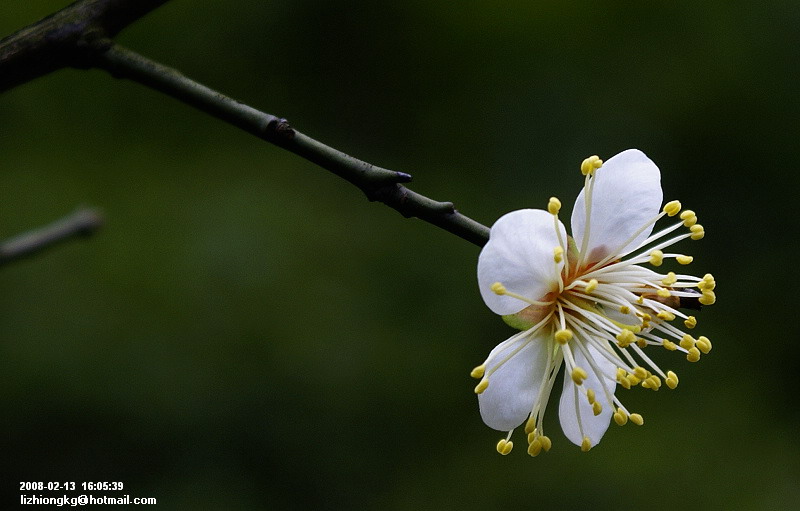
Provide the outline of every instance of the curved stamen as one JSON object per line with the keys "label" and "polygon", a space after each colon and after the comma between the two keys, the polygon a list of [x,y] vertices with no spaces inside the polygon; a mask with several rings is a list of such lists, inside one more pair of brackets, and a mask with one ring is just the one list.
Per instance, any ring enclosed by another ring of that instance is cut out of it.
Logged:
{"label": "curved stamen", "polygon": [[493,360],[510,349],[512,345],[516,343],[520,339],[524,339],[520,346],[513,349],[513,351],[492,367],[482,378],[487,379],[504,364],[528,345],[529,342],[536,342],[533,338],[538,331],[544,324],[548,322],[553,315],[552,311],[533,327],[517,334],[508,340],[509,346],[498,353],[493,357],[487,358],[483,365],[486,366]]}
{"label": "curved stamen", "polygon": [[555,300],[547,301],[541,301],[533,300],[513,292],[509,292],[503,284],[499,282],[496,282],[491,285],[491,291],[500,296],[508,296],[522,301],[531,305],[542,306],[547,306],[553,303]]}
{"label": "curved stamen", "polygon": [[584,197],[584,210],[585,216],[583,237],[581,242],[581,246],[579,252],[577,267],[579,268],[583,266],[585,260],[590,234],[592,193],[594,184],[593,172],[586,173],[584,188],[585,192]]}
{"label": "curved stamen", "polygon": [[[645,230],[656,223],[660,219],[667,213],[661,212],[643,225],[636,231],[622,244],[608,254],[595,265],[598,266],[602,266],[619,257],[619,254]],[[633,251],[637,250],[646,244],[650,238],[632,250]]]}
{"label": "curved stamen", "polygon": [[606,398],[609,405],[613,404],[613,395],[607,387],[605,380],[607,377],[600,369],[587,347],[580,343],[576,343],[576,346],[586,359],[591,369],[599,381]]}

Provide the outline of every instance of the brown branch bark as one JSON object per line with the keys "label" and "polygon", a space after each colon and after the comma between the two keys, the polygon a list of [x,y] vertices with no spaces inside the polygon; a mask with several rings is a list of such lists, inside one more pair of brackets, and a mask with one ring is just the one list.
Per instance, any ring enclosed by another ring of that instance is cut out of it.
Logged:
{"label": "brown branch bark", "polygon": [[87,58],[98,50],[97,46],[104,44],[126,27],[168,0],[80,0],[51,15],[0,40],[0,93],[41,76],[65,67],[88,67]]}

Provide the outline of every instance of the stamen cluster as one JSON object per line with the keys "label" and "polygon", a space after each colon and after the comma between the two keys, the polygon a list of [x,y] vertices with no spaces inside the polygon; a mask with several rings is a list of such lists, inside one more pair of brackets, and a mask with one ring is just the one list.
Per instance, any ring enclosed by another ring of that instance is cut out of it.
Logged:
{"label": "stamen cluster", "polygon": [[[711,350],[711,341],[705,336],[694,337],[685,331],[697,327],[697,319],[683,311],[716,302],[714,277],[710,274],[698,277],[678,271],[659,272],[661,265],[673,258],[681,267],[693,262],[692,256],[664,251],[683,239],[700,240],[705,234],[693,210],[683,210],[679,201],[670,201],[658,211],[661,195],[657,167],[639,151],[629,150],[609,160],[606,165],[595,155],[583,161],[580,169],[586,180],[571,217],[575,239],[567,235],[559,219],[562,202],[553,196],[544,210],[522,210],[505,215],[493,226],[491,238],[479,261],[480,288],[488,305],[521,331],[498,346],[470,375],[480,380],[475,388],[485,423],[496,429],[507,430],[509,434],[497,444],[498,453],[508,454],[513,447],[512,430],[524,422],[530,456],[550,449],[552,442],[544,433],[544,412],[560,366],[564,366],[564,385],[560,406],[561,425],[569,439],[587,452],[600,440],[612,418],[617,425],[645,423],[641,415],[628,410],[614,393],[617,384],[627,389],[637,386],[656,391],[663,385],[675,390],[680,380],[674,371],[661,369],[644,351],[651,346],[684,353],[688,361],[696,362]],[[649,199],[657,198],[658,203],[628,200],[636,181],[631,176],[642,178]],[[660,218],[677,216],[679,221],[651,235],[653,227]],[[528,275],[515,275],[516,267]]]}

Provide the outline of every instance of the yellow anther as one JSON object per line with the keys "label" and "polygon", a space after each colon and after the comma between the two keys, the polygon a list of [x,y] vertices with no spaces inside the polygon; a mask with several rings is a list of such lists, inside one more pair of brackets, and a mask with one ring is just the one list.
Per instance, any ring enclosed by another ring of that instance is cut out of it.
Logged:
{"label": "yellow anther", "polygon": [[677,345],[674,343],[666,339],[663,339],[662,342],[664,344],[662,344],[664,348],[670,351],[674,351],[677,349]]}
{"label": "yellow anther", "polygon": [[588,377],[587,372],[583,369],[579,367],[575,367],[572,372],[571,375],[573,382],[577,385],[581,385]]}
{"label": "yellow anther", "polygon": [[648,321],[652,320],[652,316],[650,314],[646,313],[642,313],[641,316],[642,320],[644,321]]}
{"label": "yellow anther", "polygon": [[624,426],[628,421],[628,415],[620,408],[619,407],[613,415],[614,420],[618,426]]}
{"label": "yellow anther", "polygon": [[652,375],[646,379],[649,383],[649,387],[653,390],[657,390],[661,387],[662,383],[660,378],[659,377],[655,375]]}
{"label": "yellow anther", "polygon": [[623,376],[622,378],[618,378],[618,382],[622,387],[626,389],[630,389],[632,385],[631,384],[628,380],[627,377]]}
{"label": "yellow anther", "polygon": [[552,443],[548,436],[542,435],[538,438],[542,446],[542,448],[545,452],[549,451],[552,445]]}
{"label": "yellow anther", "polygon": [[657,290],[657,294],[659,297],[666,298],[670,297],[671,295],[670,291],[667,289],[662,288]]}
{"label": "yellow anther", "polygon": [[602,166],[603,162],[596,154],[587,158],[582,162],[581,167],[581,172],[584,176],[589,174],[593,174],[595,170]]}
{"label": "yellow anther", "polygon": [[596,397],[595,393],[593,389],[588,389],[587,392],[587,399],[589,403],[590,404],[594,404],[596,401]]}
{"label": "yellow anther", "polygon": [[657,314],[657,316],[659,319],[667,321],[671,321],[675,319],[675,315],[672,313],[668,311],[662,311]]}
{"label": "yellow anther", "polygon": [[[699,289],[704,293],[702,294],[709,294],[705,301],[710,301],[712,304],[715,300],[715,296],[713,292],[716,286],[715,280],[708,273],[706,278],[696,284]],[[700,299],[701,303],[704,302]]]}
{"label": "yellow anther", "polygon": [[685,349],[689,349],[693,348],[696,342],[694,338],[690,335],[689,334],[685,334],[682,338],[680,342],[680,346]]}
{"label": "yellow anther", "polygon": [[644,301],[644,300],[643,296],[640,295],[636,300],[636,303],[642,305]]}
{"label": "yellow anther", "polygon": [[484,392],[488,386],[489,384],[489,380],[484,378],[485,379],[481,380],[474,390],[475,394],[480,394]]}
{"label": "yellow anther", "polygon": [[630,386],[635,386],[639,384],[641,380],[634,375],[633,374],[629,374],[626,378]]}
{"label": "yellow anther", "polygon": [[599,284],[597,280],[595,279],[591,279],[587,285],[586,284],[585,291],[586,293],[590,294],[595,291]]}
{"label": "yellow anther", "polygon": [[506,439],[501,439],[497,444],[496,448],[498,453],[502,455],[506,455],[510,453],[513,448],[513,442],[505,440]]}
{"label": "yellow anther", "polygon": [[681,204],[678,200],[674,200],[669,202],[664,206],[663,210],[667,215],[671,217],[676,215],[681,209]]}
{"label": "yellow anther", "polygon": [[716,282],[714,281],[705,281],[705,280],[697,283],[697,287],[702,291],[712,291],[714,290],[716,286]]}
{"label": "yellow anther", "polygon": [[696,346],[702,353],[706,354],[710,352],[712,348],[711,342],[706,336],[701,336],[697,338]]}
{"label": "yellow anther", "polygon": [[684,324],[687,328],[692,329],[696,326],[697,322],[696,318],[693,316],[688,316],[684,322]]}
{"label": "yellow anther", "polygon": [[700,352],[698,348],[697,347],[693,347],[688,350],[687,355],[686,357],[689,362],[696,362],[700,360]]}
{"label": "yellow anther", "polygon": [[591,441],[588,436],[584,436],[581,445],[581,449],[583,452],[587,452],[592,448],[592,444]]}
{"label": "yellow anther", "polygon": [[[679,381],[679,379],[676,373],[670,370],[668,371],[667,372],[667,382],[670,387],[674,389],[677,385]],[[674,382],[674,385],[669,385],[670,381]]]}
{"label": "yellow anther", "polygon": [[600,402],[595,401],[592,405],[593,414],[596,416],[600,414],[602,411],[602,406]]}
{"label": "yellow anther", "polygon": [[555,340],[562,345],[567,344],[573,337],[573,332],[568,329],[563,329],[557,331],[554,336]]}
{"label": "yellow anther", "polygon": [[630,421],[639,426],[642,426],[644,424],[644,420],[642,416],[641,415],[637,413],[632,413],[634,414],[630,414],[629,419],[630,417]]}
{"label": "yellow anther", "polygon": [[625,314],[629,314],[630,312],[630,308],[627,306],[621,306],[619,310],[620,313]]}
{"label": "yellow anther", "polygon": [[633,374],[638,378],[641,380],[646,378],[652,373],[650,373],[644,368],[640,366],[638,366],[634,368]]}
{"label": "yellow anther", "polygon": [[716,285],[715,280],[711,274],[706,274],[701,281],[697,283],[697,287],[703,291],[708,290],[710,291],[715,289]]}
{"label": "yellow anther", "polygon": [[502,295],[506,294],[507,291],[505,287],[499,282],[495,282],[490,286],[491,291],[498,295]]}
{"label": "yellow anther", "polygon": [[704,290],[701,296],[698,300],[701,304],[706,305],[713,305],[716,301],[716,297],[714,291],[708,290]]}
{"label": "yellow anther", "polygon": [[530,435],[534,433],[535,431],[535,419],[533,415],[531,415],[526,422],[524,430],[526,434]]}
{"label": "yellow anther", "polygon": [[554,262],[559,263],[563,260],[563,256],[564,250],[561,246],[555,246],[553,252],[553,256]]}
{"label": "yellow anther", "polygon": [[670,271],[671,272],[668,272],[666,277],[661,281],[664,286],[670,286],[677,282],[677,277],[675,273]]}
{"label": "yellow anther", "polygon": [[622,348],[628,347],[631,343],[635,342],[636,338],[632,331],[624,329],[615,336],[618,342],[618,346]]}
{"label": "yellow anther", "polygon": [[690,227],[690,232],[692,233],[690,237],[693,240],[698,240],[703,238],[704,236],[704,229],[702,225],[700,224],[695,224]]}
{"label": "yellow anther", "polygon": [[557,215],[560,210],[562,205],[559,199],[555,197],[551,197],[549,200],[548,206],[547,208],[549,213],[553,215]]}
{"label": "yellow anther", "polygon": [[684,210],[680,215],[681,220],[684,220],[683,225],[687,227],[691,227],[697,222],[697,218],[695,212],[691,210]]}
{"label": "yellow anther", "polygon": [[643,349],[647,347],[648,345],[647,341],[643,338],[637,338],[636,341],[636,343],[638,347]]}
{"label": "yellow anther", "polygon": [[543,446],[539,438],[530,443],[528,447],[527,452],[530,456],[534,457],[541,453]]}
{"label": "yellow anther", "polygon": [[676,258],[677,262],[682,265],[686,265],[690,264],[693,260],[693,256],[683,255],[677,255]]}
{"label": "yellow anther", "polygon": [[663,259],[664,255],[662,250],[655,250],[650,253],[650,259],[649,261],[651,265],[655,266],[659,266],[663,263]]}
{"label": "yellow anther", "polygon": [[472,378],[479,379],[483,377],[485,372],[485,364],[484,366],[483,364],[476,367],[471,371],[470,375]]}

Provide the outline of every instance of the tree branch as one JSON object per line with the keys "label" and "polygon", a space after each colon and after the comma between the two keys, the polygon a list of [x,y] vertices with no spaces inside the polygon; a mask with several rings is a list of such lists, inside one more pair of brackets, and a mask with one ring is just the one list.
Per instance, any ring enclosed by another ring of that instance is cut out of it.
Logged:
{"label": "tree branch", "polygon": [[86,56],[97,52],[99,45],[108,44],[109,40],[127,26],[169,0],[80,0],[51,15],[0,40],[0,92],[65,67],[87,67]]}
{"label": "tree branch", "polygon": [[452,203],[436,201],[412,191],[401,184],[411,180],[411,175],[382,168],[357,159],[330,147],[294,129],[286,120],[258,110],[230,98],[190,79],[176,70],[156,63],[134,52],[116,45],[110,45],[107,50],[97,56],[94,66],[107,70],[113,77],[129,79],[166,94],[252,134],[300,156],[343,178],[361,189],[370,201],[379,201],[395,209],[406,217],[416,217],[439,227],[479,246],[483,246],[488,240],[489,228],[456,211]]}
{"label": "tree branch", "polygon": [[103,218],[97,210],[82,208],[69,215],[43,227],[24,233],[4,241],[0,241],[0,266],[34,255],[59,243],[77,237],[85,237],[93,234],[103,225]]}
{"label": "tree branch", "polygon": [[370,201],[379,201],[395,209],[406,217],[416,217],[435,225],[479,246],[483,246],[488,240],[489,228],[457,212],[452,203],[436,201],[412,191],[401,184],[411,181],[411,175],[375,166],[352,157],[317,141],[292,128],[286,120],[258,110],[236,101],[192,80],[175,70],[149,60],[129,50],[114,45],[111,38],[128,25],[168,0],[81,0],[52,15],[7,37],[0,41],[0,92],[61,68],[69,66],[80,68],[98,67],[106,70],[116,77],[130,79],[166,94],[302,157],[345,179],[362,190]]}

